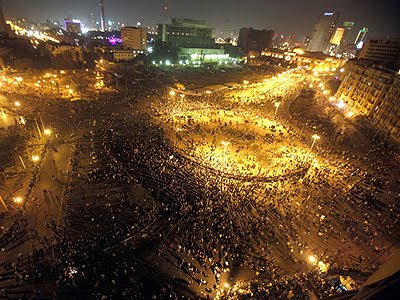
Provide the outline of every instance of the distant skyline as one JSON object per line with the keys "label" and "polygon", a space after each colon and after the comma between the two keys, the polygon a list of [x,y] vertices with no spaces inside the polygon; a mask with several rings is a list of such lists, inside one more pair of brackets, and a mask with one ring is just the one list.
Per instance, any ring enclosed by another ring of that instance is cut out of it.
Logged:
{"label": "distant skyline", "polygon": [[[333,1],[323,0],[273,0],[269,1],[255,0],[204,0],[200,1],[184,0],[168,0],[168,17],[185,17],[197,19],[203,19],[216,28],[216,36],[222,31],[230,31],[237,30],[242,27],[249,27],[271,29],[278,33],[296,35],[299,40],[310,34],[319,16],[324,11],[333,10],[341,12],[341,21],[355,21],[355,32],[362,27],[369,27],[369,37],[400,36],[400,30],[396,0],[337,0]],[[66,1],[54,0],[36,0],[32,1],[20,0],[3,0],[5,16],[14,16],[43,21],[47,19],[60,21],[69,16],[80,19],[86,24],[89,13],[93,12],[97,19],[100,20],[99,0],[70,0]],[[165,0],[104,0],[106,19],[111,19],[115,21],[127,22],[131,25],[136,24],[139,20],[142,24],[151,25],[166,21],[163,9]]]}

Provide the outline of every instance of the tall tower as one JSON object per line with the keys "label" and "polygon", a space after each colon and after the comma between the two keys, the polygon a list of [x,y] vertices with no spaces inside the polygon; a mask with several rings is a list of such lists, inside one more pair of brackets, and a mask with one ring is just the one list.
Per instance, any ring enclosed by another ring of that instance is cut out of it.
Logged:
{"label": "tall tower", "polygon": [[339,17],[339,12],[324,12],[320,17],[314,28],[308,47],[309,51],[327,52],[329,47],[329,42],[335,30],[337,21]]}
{"label": "tall tower", "polygon": [[104,31],[105,29],[105,18],[104,7],[103,0],[100,0],[100,4],[101,16],[101,31]]}
{"label": "tall tower", "polygon": [[164,0],[163,2],[164,2],[162,7],[164,15],[165,22],[168,23],[169,19],[168,21],[168,0]]}
{"label": "tall tower", "polygon": [[8,34],[7,26],[6,21],[4,17],[2,5],[2,1],[0,0],[0,35],[5,36]]}
{"label": "tall tower", "polygon": [[364,27],[359,31],[359,32],[356,39],[354,43],[358,49],[360,49],[362,48],[365,41],[366,36],[368,32],[368,28]]}

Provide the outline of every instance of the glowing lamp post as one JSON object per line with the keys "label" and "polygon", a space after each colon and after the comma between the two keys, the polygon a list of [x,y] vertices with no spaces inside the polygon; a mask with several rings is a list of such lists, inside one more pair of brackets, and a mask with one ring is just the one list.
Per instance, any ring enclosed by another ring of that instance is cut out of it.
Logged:
{"label": "glowing lamp post", "polygon": [[46,128],[45,130],[44,128],[44,133],[46,136],[50,136],[52,132],[51,129]]}
{"label": "glowing lamp post", "polygon": [[226,153],[226,149],[227,147],[230,143],[231,142],[222,141],[221,143],[224,147],[224,153]]}
{"label": "glowing lamp post", "polygon": [[315,256],[314,255],[310,255],[308,258],[308,260],[311,264],[315,264],[317,260]]}
{"label": "glowing lamp post", "polygon": [[316,140],[319,140],[320,138],[321,137],[316,134],[315,134],[311,137],[313,138],[313,142],[311,146],[311,150],[312,150],[315,144]]}
{"label": "glowing lamp post", "polygon": [[276,117],[280,104],[280,102],[277,102],[274,104],[276,108],[275,111],[274,115],[274,119],[276,119]]}
{"label": "glowing lamp post", "polygon": [[21,204],[23,202],[23,198],[18,196],[13,198],[13,202],[17,204]]}

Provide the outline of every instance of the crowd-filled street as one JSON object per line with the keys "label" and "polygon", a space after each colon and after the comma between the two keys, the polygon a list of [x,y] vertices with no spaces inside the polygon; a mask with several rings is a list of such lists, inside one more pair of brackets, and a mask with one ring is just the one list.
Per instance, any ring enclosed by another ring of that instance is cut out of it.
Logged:
{"label": "crowd-filled street", "polygon": [[[61,75],[63,87],[71,74],[42,73],[31,80],[14,76],[3,79],[0,123],[2,140],[10,139],[10,146],[0,149],[10,157],[2,162],[0,237],[0,296],[13,298],[110,299],[179,299],[319,299],[356,288],[399,247],[400,179],[398,150],[372,141],[359,130],[355,117],[328,88],[328,82],[334,74],[314,74],[300,68],[250,71],[259,79],[249,80],[245,74],[232,76],[238,83],[219,90],[204,86],[195,92],[170,83],[183,81],[178,74],[162,74],[150,70],[122,71],[117,79],[101,66],[74,76],[78,87],[90,81],[93,91],[85,89],[90,101],[78,93],[63,97],[55,90],[40,94],[30,86],[43,83],[43,79]],[[17,86],[25,82],[25,89],[5,89],[7,84]]]}

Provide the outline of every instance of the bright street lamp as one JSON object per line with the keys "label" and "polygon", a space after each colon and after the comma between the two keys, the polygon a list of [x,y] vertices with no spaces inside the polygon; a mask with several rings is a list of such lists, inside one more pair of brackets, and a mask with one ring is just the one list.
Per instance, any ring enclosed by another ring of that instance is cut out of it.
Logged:
{"label": "bright street lamp", "polygon": [[310,255],[308,258],[308,261],[313,264],[317,263],[316,262],[316,257],[314,255]]}
{"label": "bright street lamp", "polygon": [[311,147],[311,151],[312,150],[317,139],[318,141],[320,138],[320,136],[316,134],[315,134],[311,137],[313,138],[313,142]]}
{"label": "bright street lamp", "polygon": [[274,117],[276,120],[276,114],[277,116],[278,109],[280,105],[280,102],[277,102],[274,104],[276,108],[275,110]]}
{"label": "bright street lamp", "polygon": [[173,90],[172,89],[169,93],[169,95],[173,97],[174,96],[176,95],[176,92]]}
{"label": "bright street lamp", "polygon": [[52,132],[51,129],[44,129],[44,134],[48,136],[51,135]]}
{"label": "bright street lamp", "polygon": [[17,204],[21,204],[23,202],[23,198],[18,196],[13,198],[13,202]]}
{"label": "bright street lamp", "polygon": [[38,155],[32,155],[32,157],[31,157],[33,162],[37,162],[41,159],[40,158]]}
{"label": "bright street lamp", "polygon": [[345,104],[343,100],[340,100],[338,104],[337,103],[338,108],[342,109],[343,108],[345,107]]}
{"label": "bright street lamp", "polygon": [[20,107],[21,105],[19,101],[15,101],[14,104],[16,107]]}
{"label": "bright street lamp", "polygon": [[224,153],[226,153],[226,149],[227,147],[230,143],[231,142],[221,141],[221,144],[224,145]]}

